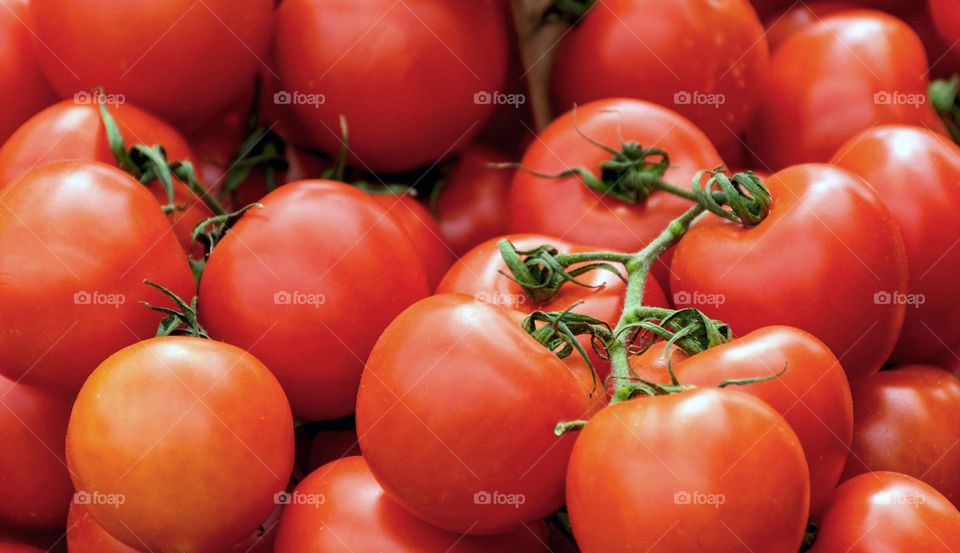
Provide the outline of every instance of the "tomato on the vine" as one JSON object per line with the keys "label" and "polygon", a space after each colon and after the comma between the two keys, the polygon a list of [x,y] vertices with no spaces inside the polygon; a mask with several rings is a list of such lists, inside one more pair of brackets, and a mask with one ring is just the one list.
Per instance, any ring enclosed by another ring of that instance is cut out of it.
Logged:
{"label": "tomato on the vine", "polygon": [[401,311],[429,293],[423,263],[404,232],[368,194],[343,183],[318,180],[286,184],[261,199],[263,208],[250,209],[212,251],[201,281],[199,299],[200,319],[212,336],[247,349],[265,363],[282,383],[297,417],[306,420],[329,420],[352,414],[364,360],[383,329]]}
{"label": "tomato on the vine", "polygon": [[893,350],[902,328],[906,305],[893,299],[907,290],[907,259],[898,224],[879,196],[852,173],[829,165],[805,164],[782,170],[764,181],[772,197],[772,211],[758,224],[749,228],[712,215],[696,223],[678,245],[671,266],[671,287],[677,307],[694,307],[730,325],[738,335],[769,325],[789,325],[805,330],[823,341],[836,355],[851,380],[866,377],[880,369]]}
{"label": "tomato on the vine", "polygon": [[150,550],[201,553],[226,549],[252,533],[276,507],[276,495],[285,489],[293,466],[294,443],[291,411],[281,387],[269,370],[249,353],[227,344],[196,337],[163,337],[142,341],[119,351],[98,366],[79,392],[69,423],[66,445],[68,463],[78,496],[94,519],[108,532],[125,544]]}
{"label": "tomato on the vine", "polygon": [[520,328],[521,313],[459,294],[438,294],[418,302],[398,316],[382,334],[368,359],[357,398],[357,430],[363,455],[387,495],[416,516],[437,527],[460,533],[479,534],[501,533],[549,515],[563,504],[563,482],[573,436],[556,437],[553,429],[559,421],[582,419],[593,407],[576,373],[562,360]]}
{"label": "tomato on the vine", "polygon": [[763,27],[748,0],[675,0],[668,2],[657,0],[608,0],[595,4],[562,38],[554,60],[551,87],[555,109],[562,113],[577,104],[608,98],[637,98],[668,106],[695,123],[717,146],[738,141],[737,134],[744,130],[757,106],[770,60]]}
{"label": "tomato on the vine", "polygon": [[960,209],[960,149],[947,138],[921,128],[901,126],[878,126],[854,137],[834,155],[832,163],[861,176],[880,197],[898,222],[905,243],[909,273],[908,294],[889,298],[907,305],[905,322],[897,345],[891,355],[890,363],[933,362],[949,354],[950,350],[960,345],[960,288],[955,286],[956,276],[960,271],[960,249],[955,245],[960,232],[960,220],[956,215]]}
{"label": "tomato on the vine", "polygon": [[433,217],[428,208],[409,194],[394,194],[386,192],[373,192],[370,197],[400,226],[414,248],[425,269],[430,291],[434,290],[454,261],[454,254],[444,241],[437,220]]}
{"label": "tomato on the vine", "polygon": [[23,123],[35,113],[56,101],[56,97],[42,75],[32,49],[30,29],[25,22],[27,15],[29,0],[0,0],[0,67],[4,67],[0,79],[0,98],[4,99],[0,107],[0,145]]}
{"label": "tomato on the vine", "polygon": [[[285,0],[278,10],[274,31],[276,64],[283,88],[277,100],[291,105],[308,130],[312,145],[333,154],[341,147],[338,118],[345,115],[350,127],[350,151],[353,164],[374,171],[401,172],[431,163],[468,144],[470,137],[478,133],[500,99],[507,66],[507,24],[499,0],[478,0],[452,3],[445,0],[413,0],[398,4],[389,0]],[[403,61],[398,63],[397,52],[402,52]]]}
{"label": "tomato on the vine", "polygon": [[759,110],[747,135],[751,148],[764,165],[776,170],[798,163],[828,161],[841,145],[858,133],[880,124],[922,125],[942,133],[944,128],[927,100],[928,63],[922,42],[910,27],[894,16],[870,10],[858,10],[834,14],[796,33],[775,51]]}
{"label": "tomato on the vine", "polygon": [[34,30],[34,45],[44,74],[63,98],[91,91],[95,87],[103,87],[107,93],[119,95],[185,128],[195,128],[227,105],[254,76],[268,47],[273,6],[272,0],[208,0],[198,3],[187,0],[171,0],[159,3],[142,0],[100,0],[95,7],[67,0],[30,0],[29,12]]}
{"label": "tomato on the vine", "polygon": [[363,457],[353,456],[340,459],[319,468],[302,481],[292,493],[291,504],[286,507],[280,523],[275,553],[325,553],[337,551],[387,551],[394,553],[442,552],[447,553],[484,553],[493,551],[507,553],[531,553],[548,551],[543,542],[545,533],[534,523],[529,527],[494,536],[474,536],[451,533],[432,526],[410,514],[388,497],[371,473]]}
{"label": "tomato on the vine", "polygon": [[186,259],[174,237],[169,222],[148,190],[124,171],[95,162],[60,161],[41,165],[0,190],[0,310],[4,315],[4,332],[0,334],[0,374],[27,384],[52,387],[75,392],[97,365],[117,350],[155,334],[160,316],[138,304],[142,300],[158,305],[166,300],[160,292],[143,284],[145,279],[159,283],[182,297],[192,297],[196,286]]}
{"label": "tomato on the vine", "polygon": [[800,443],[788,424],[766,403],[740,391],[700,388],[672,395],[638,398],[612,405],[591,418],[577,438],[568,468],[566,498],[573,532],[583,553],[611,553],[631,551],[667,552],[732,551],[748,550],[769,553],[794,553],[798,550],[806,527],[810,496],[808,468]]}
{"label": "tomato on the vine", "polygon": [[951,553],[960,548],[960,513],[945,497],[928,485],[912,477],[893,472],[871,472],[855,477],[838,487],[829,505],[810,553],[863,553],[919,551],[926,553]]}

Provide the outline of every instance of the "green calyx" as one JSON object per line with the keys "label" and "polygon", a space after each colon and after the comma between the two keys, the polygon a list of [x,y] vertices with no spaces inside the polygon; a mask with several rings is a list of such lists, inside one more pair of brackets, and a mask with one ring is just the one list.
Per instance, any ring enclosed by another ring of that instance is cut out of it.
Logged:
{"label": "green calyx", "polygon": [[[764,220],[769,213],[772,206],[772,196],[759,177],[751,171],[737,173],[730,177],[726,175],[722,167],[698,172],[693,179],[693,192],[698,203],[706,210],[718,216],[746,226],[754,226]],[[706,183],[703,182],[703,176],[707,176]]]}
{"label": "green calyx", "polygon": [[[562,285],[569,283],[588,288],[593,286],[576,279],[581,275],[594,270],[605,270],[612,273],[622,280],[625,280],[619,269],[599,256],[591,259],[574,254],[562,256],[555,247],[544,245],[531,250],[519,251],[507,238],[497,242],[503,260],[511,274],[501,273],[521,286],[528,295],[538,303],[549,301],[558,291]],[[572,269],[567,268],[573,263],[578,263],[581,258],[588,262]],[[610,253],[614,257],[625,257],[619,254]]]}
{"label": "green calyx", "polygon": [[960,75],[953,75],[950,79],[936,80],[931,83],[928,92],[932,106],[946,126],[954,142],[960,145],[960,102],[958,102],[958,91],[960,91]]}
{"label": "green calyx", "polygon": [[167,316],[159,324],[156,336],[190,336],[210,339],[209,335],[199,322],[197,314],[197,305],[198,299],[195,295],[189,304],[174,293],[161,285],[145,279],[143,283],[157,289],[173,301],[177,309],[153,305],[145,301],[139,303],[152,310],[162,313]]}
{"label": "green calyx", "polygon": [[536,27],[538,29],[548,24],[561,23],[574,24],[587,14],[595,4],[597,0],[553,0],[541,16],[539,23]]}

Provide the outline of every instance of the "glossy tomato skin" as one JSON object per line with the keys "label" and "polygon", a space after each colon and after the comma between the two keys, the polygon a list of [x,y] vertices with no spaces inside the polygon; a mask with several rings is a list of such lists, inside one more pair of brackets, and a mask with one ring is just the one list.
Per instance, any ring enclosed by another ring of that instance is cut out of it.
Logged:
{"label": "glossy tomato skin", "polygon": [[765,22],[766,36],[771,52],[775,52],[786,40],[804,28],[817,24],[825,17],[843,11],[862,7],[852,2],[834,1],[816,1],[794,4],[785,11],[769,17]]}
{"label": "glossy tomato skin", "polygon": [[[289,505],[282,516],[275,553],[324,553],[360,551],[389,551],[393,553],[448,552],[453,553],[482,553],[492,551],[508,553],[531,553],[547,551],[535,529],[521,528],[510,533],[494,536],[465,536],[435,528],[415,517],[391,500],[376,481],[362,456],[352,456],[334,461],[319,468],[307,477],[292,493],[295,500],[303,499],[303,503]],[[309,503],[310,498],[321,498],[323,503]]]}
{"label": "glossy tomato skin", "polygon": [[[620,135],[627,141],[637,141],[641,146],[662,148],[668,152],[673,167],[667,171],[664,179],[680,187],[689,188],[696,171],[713,168],[724,164],[705,135],[686,119],[664,107],[638,100],[612,99],[589,103],[561,116],[548,126],[526,152],[521,162],[524,167],[548,174],[554,174],[581,165],[598,175],[601,163],[612,158],[609,153],[589,143],[584,136],[618,150]],[[547,234],[582,244],[591,244],[626,251],[637,251],[658,235],[670,221],[690,207],[689,201],[667,193],[653,192],[645,202],[631,204],[612,198],[601,198],[599,193],[587,187],[578,177],[551,179],[534,176],[527,171],[517,170],[511,190],[509,208],[511,215],[510,232]]]}
{"label": "glossy tomato skin", "polygon": [[[483,95],[498,92],[505,78],[508,40],[505,21],[498,1],[490,0],[454,4],[443,0],[416,0],[399,5],[387,0],[373,0],[359,3],[348,0],[289,0],[280,5],[275,26],[275,53],[282,86],[288,94],[313,95],[317,102],[293,101],[294,109],[305,124],[313,146],[332,154],[341,148],[338,118],[345,115],[350,129],[350,146],[353,164],[374,171],[397,172],[427,165],[464,146],[492,113],[493,104]],[[403,51],[403,63],[396,61],[398,51]]]}
{"label": "glossy tomato skin", "polygon": [[898,302],[884,302],[884,298],[905,293],[907,282],[906,256],[898,225],[879,197],[854,174],[835,167],[818,164],[804,164],[778,172],[765,182],[773,197],[771,213],[755,227],[744,227],[712,215],[695,224],[680,243],[673,259],[671,286],[677,306],[693,306],[731,325],[735,333],[742,334],[769,325],[789,325],[805,330],[823,341],[837,356],[851,381],[875,373],[889,357],[902,327],[906,306]]}
{"label": "glossy tomato skin", "polygon": [[909,295],[901,298],[907,305],[904,327],[891,358],[891,363],[931,362],[943,357],[960,344],[960,293],[954,284],[960,268],[960,251],[955,247],[960,228],[956,214],[960,208],[960,150],[947,138],[921,128],[900,126],[882,126],[873,128],[854,137],[837,152],[832,163],[860,175],[880,196],[899,224],[906,248],[909,272]]}
{"label": "glossy tomato skin", "polygon": [[769,51],[759,19],[747,0],[676,0],[668,3],[655,0],[608,0],[588,12],[562,40],[553,64],[552,85],[555,109],[562,113],[575,105],[606,98],[633,97],[668,106],[697,124],[716,145],[738,142],[737,134],[745,128],[757,105],[769,64]]}
{"label": "glossy tomato skin", "polygon": [[[69,99],[51,106],[32,117],[18,129],[0,149],[0,188],[10,184],[38,165],[56,160],[79,160],[94,161],[116,166],[97,104],[79,104]],[[139,108],[129,104],[108,105],[108,110],[114,118],[128,148],[134,144],[163,145],[170,161],[186,160],[196,164],[196,158],[183,135],[169,124]],[[192,230],[201,222],[213,214],[184,184],[174,180],[175,203],[187,207],[170,214],[175,234],[185,251],[192,251]],[[162,205],[169,203],[167,192],[159,181],[154,181],[148,188]]]}
{"label": "glossy tomato skin", "polygon": [[123,94],[125,98],[183,127],[197,127],[228,104],[253,78],[268,46],[273,5],[270,0],[206,0],[199,5],[187,0],[176,0],[159,4],[142,0],[103,0],[93,9],[89,5],[63,0],[31,0],[30,11],[35,30],[34,45],[43,73],[62,97],[68,98],[79,92],[101,87],[109,94]]}
{"label": "glossy tomato skin", "polygon": [[955,0],[927,0],[927,4],[931,19],[936,29],[946,45],[950,45],[951,56],[955,59],[960,59],[960,54],[957,50],[957,41],[960,40],[960,11]]}
{"label": "glossy tomato skin", "polygon": [[426,522],[449,531],[481,535],[506,532],[550,514],[563,503],[563,481],[573,436],[557,437],[552,432],[558,422],[583,418],[591,408],[577,375],[566,364],[519,327],[520,313],[459,294],[439,294],[418,302],[395,319],[379,339],[368,359],[357,399],[357,429],[364,458],[389,497]]}
{"label": "glossy tomato skin", "polygon": [[56,97],[42,76],[32,49],[30,30],[26,23],[29,0],[1,0],[0,5],[0,64],[4,69],[0,77],[0,97],[5,98],[0,110],[0,145],[23,123],[35,113],[56,101]]}
{"label": "glossy tomato skin", "polygon": [[444,241],[437,221],[431,214],[428,208],[411,196],[406,194],[400,195],[380,193],[374,193],[370,196],[404,231],[422,262],[427,275],[429,289],[433,291],[454,261],[454,254]]}
{"label": "glossy tomato skin", "polygon": [[63,161],[42,165],[0,191],[0,276],[0,312],[4,313],[4,332],[0,333],[0,371],[7,377],[29,384],[75,392],[94,368],[114,352],[135,341],[155,335],[160,315],[144,308],[139,301],[167,306],[168,298],[142,282],[146,279],[160,283],[183,298],[192,298],[195,288],[190,268],[154,198],[141,184],[119,169],[91,162]]}
{"label": "glossy tomato skin", "polygon": [[73,491],[64,456],[64,442],[71,405],[70,398],[12,381],[0,375],[0,440],[4,445],[3,454],[0,458],[0,486],[4,492],[0,496],[0,523],[17,528],[54,528],[62,526],[66,519],[66,508],[70,501]]}
{"label": "glossy tomato skin", "polygon": [[913,551],[928,553],[949,553],[960,547],[960,512],[935,489],[912,477],[893,472],[872,472],[855,477],[838,487],[827,510],[811,553],[865,553]]}
{"label": "glossy tomato skin", "polygon": [[428,293],[426,275],[420,259],[401,228],[366,193],[345,184],[328,181],[301,181],[284,185],[262,199],[263,208],[248,211],[211,253],[200,286],[200,318],[212,336],[245,348],[267,365],[282,383],[297,417],[302,420],[328,420],[352,414],[363,362],[380,333],[398,313]]}
{"label": "glossy tomato skin", "polygon": [[759,110],[747,135],[751,147],[764,165],[776,170],[798,163],[828,161],[840,146],[853,136],[873,126],[881,124],[902,124],[926,126],[943,133],[943,127],[926,98],[928,64],[923,45],[918,36],[905,23],[893,16],[871,10],[858,10],[835,14],[794,34],[773,55],[770,74]]}
{"label": "glossy tomato skin", "polygon": [[608,407],[593,417],[579,435],[571,457],[567,480],[567,504],[576,541],[584,553],[614,553],[622,551],[674,552],[738,551],[742,549],[772,553],[797,552],[805,529],[809,505],[809,474],[800,443],[790,427],[766,403],[739,391],[701,388],[674,395],[634,399]]}
{"label": "glossy tomato skin", "polygon": [[948,372],[932,366],[914,365],[882,371],[853,385],[853,392],[856,424],[850,456],[843,474],[844,480],[869,471],[890,471],[902,473],[919,479],[936,489],[956,505],[960,503],[960,453],[955,446],[960,440],[960,380]]}
{"label": "glossy tomato skin", "polygon": [[504,162],[509,159],[507,154],[503,154],[483,145],[476,144],[467,148],[461,153],[456,165],[447,176],[447,181],[439,196],[437,203],[437,212],[441,234],[446,242],[457,255],[463,255],[481,242],[506,233],[509,222],[507,207],[510,186],[514,176],[514,170],[491,168],[487,164]]}
{"label": "glossy tomato skin", "polygon": [[[280,385],[266,367],[247,352],[224,343],[189,337],[163,337],[144,341],[120,350],[98,367],[84,385],[74,406],[67,435],[67,458],[74,483],[91,516],[113,536],[127,544],[154,551],[194,553],[225,550],[255,530],[275,508],[275,494],[285,489],[293,464],[293,427],[290,409]],[[97,498],[123,498],[114,504]]]}

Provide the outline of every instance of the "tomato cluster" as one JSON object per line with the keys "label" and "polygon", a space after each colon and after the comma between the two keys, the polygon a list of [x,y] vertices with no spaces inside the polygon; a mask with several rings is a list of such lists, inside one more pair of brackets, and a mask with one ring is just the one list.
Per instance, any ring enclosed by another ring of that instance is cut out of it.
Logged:
{"label": "tomato cluster", "polygon": [[0,553],[472,553],[489,552],[934,553],[960,551],[960,138],[960,6],[956,0],[868,0],[793,2],[774,0],[210,0],[124,1],[0,0],[0,475]]}

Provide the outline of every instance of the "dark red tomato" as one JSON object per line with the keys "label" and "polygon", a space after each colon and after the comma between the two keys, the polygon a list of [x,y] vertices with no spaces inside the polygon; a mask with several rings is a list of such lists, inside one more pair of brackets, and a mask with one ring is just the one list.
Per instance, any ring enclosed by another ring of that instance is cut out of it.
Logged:
{"label": "dark red tomato", "polygon": [[4,99],[0,109],[0,145],[23,123],[35,113],[56,101],[56,97],[41,74],[33,52],[30,38],[31,32],[26,22],[29,0],[0,0],[0,66],[4,67],[0,79],[0,98]]}
{"label": "dark red tomato", "polygon": [[748,0],[607,0],[588,12],[562,40],[553,63],[552,88],[555,110],[567,111],[574,105],[607,98],[638,98],[672,108],[695,123],[717,145],[738,142],[737,134],[745,129],[757,105],[770,60],[763,27]]}
{"label": "dark red tomato", "polygon": [[319,431],[313,438],[309,446],[309,453],[306,465],[306,472],[309,473],[330,462],[353,455],[360,455],[358,439],[355,427],[342,430]]}
{"label": "dark red tomato", "polygon": [[415,0],[397,4],[390,0],[286,0],[279,9],[275,26],[275,55],[283,89],[276,101],[290,103],[310,133],[312,145],[333,154],[341,148],[338,118],[345,115],[350,127],[350,146],[353,164],[375,171],[402,171],[429,164],[466,145],[471,136],[479,132],[495,105],[512,99],[500,91],[507,69],[507,29],[499,1],[491,0],[452,3],[445,0]]}
{"label": "dark red tomato", "polygon": [[305,479],[291,494],[291,500],[282,517],[275,547],[276,553],[350,553],[356,551],[381,551],[393,553],[485,553],[489,552],[518,553],[546,552],[543,529],[535,522],[528,528],[520,528],[509,533],[493,536],[464,536],[459,533],[450,533],[429,525],[409,513],[390,499],[377,482],[362,457],[354,456],[334,461],[318,469]]}
{"label": "dark red tomato", "polygon": [[924,553],[950,553],[960,549],[960,512],[945,498],[927,484],[908,476],[892,472],[873,472],[861,475],[841,485],[836,491],[827,510],[811,553],[866,553],[920,551]]}
{"label": "dark red tomato", "polygon": [[855,136],[837,152],[831,163],[860,175],[876,191],[899,224],[905,242],[909,272],[909,294],[888,298],[907,304],[904,327],[891,358],[891,363],[932,362],[947,355],[960,344],[960,289],[955,284],[960,268],[960,248],[955,247],[960,231],[960,220],[956,215],[960,209],[960,149],[946,138],[921,128],[897,126],[880,126]]}
{"label": "dark red tomato", "polygon": [[400,195],[375,193],[370,196],[403,230],[416,251],[425,268],[430,291],[434,290],[454,261],[454,254],[444,241],[437,221],[431,214],[428,208],[411,196],[406,194]]}
{"label": "dark red tomato", "polygon": [[927,0],[928,9],[930,14],[930,18],[935,26],[941,37],[950,48],[951,54],[954,58],[960,58],[960,52],[957,47],[960,40],[960,4],[955,0]]}
{"label": "dark red tomato", "polygon": [[357,429],[364,458],[389,496],[413,514],[434,526],[458,533],[489,534],[506,532],[549,515],[563,504],[563,481],[574,436],[555,437],[553,430],[557,422],[582,419],[592,409],[577,374],[553,353],[533,339],[519,325],[520,313],[458,294],[441,294],[419,301],[394,320],[379,339],[368,360],[357,399]]}
{"label": "dark red tomato", "polygon": [[924,125],[943,133],[943,127],[927,100],[928,64],[923,45],[916,33],[901,20],[881,12],[858,10],[833,15],[794,34],[773,55],[770,74],[759,110],[747,135],[749,143],[764,165],[776,170],[798,163],[827,161],[843,143],[862,131],[880,124],[901,124]]}
{"label": "dark red tomato", "polygon": [[145,278],[159,283],[186,299],[193,296],[195,288],[190,268],[153,196],[133,178],[116,168],[92,162],[64,161],[42,165],[0,191],[0,313],[4,313],[4,332],[0,334],[0,373],[24,383],[77,391],[92,370],[109,355],[127,345],[155,334],[161,316],[139,304],[140,300],[165,306],[168,301],[160,292],[143,284]]}
{"label": "dark red tomato", "polygon": [[510,186],[514,176],[513,170],[491,168],[487,164],[508,161],[508,156],[485,146],[474,144],[461,153],[456,165],[446,177],[446,183],[438,198],[437,208],[440,230],[445,241],[457,255],[463,255],[475,246],[486,240],[506,233],[509,221],[507,208]]}
{"label": "dark red tomato", "polygon": [[67,459],[77,492],[76,499],[105,530],[124,543],[152,551],[200,553],[225,550],[253,532],[275,508],[277,494],[285,489],[293,466],[294,444],[291,411],[280,385],[267,368],[249,353],[227,344],[199,338],[165,337],[144,341],[120,350],[98,367],[83,386],[74,405],[67,436]]}
{"label": "dark red tomato", "polygon": [[108,93],[124,95],[127,99],[183,127],[195,128],[228,104],[253,78],[268,47],[273,4],[270,0],[206,0],[200,4],[187,0],[175,0],[159,3],[142,0],[100,0],[95,7],[67,0],[31,0],[30,11],[35,29],[34,44],[43,72],[62,97],[71,97],[76,93],[102,86]]}
{"label": "dark red tomato", "polygon": [[943,370],[932,366],[914,365],[880,372],[852,385],[856,421],[851,452],[843,476],[844,480],[863,473],[873,471],[894,471],[918,478],[936,489],[956,505],[960,503],[960,448],[956,447],[960,440],[960,379]]}
{"label": "dark red tomato", "polygon": [[66,520],[66,510],[73,492],[64,456],[64,442],[71,405],[70,399],[36,388],[14,382],[0,375],[0,441],[3,445],[3,454],[0,459],[0,523],[17,528],[60,528]]}
{"label": "dark red tomato", "polygon": [[284,386],[296,416],[303,420],[328,420],[352,414],[363,363],[377,338],[391,320],[412,303],[428,294],[426,275],[420,259],[404,232],[366,193],[345,184],[318,180],[286,184],[262,199],[263,208],[248,211],[211,253],[200,286],[200,317],[211,335],[248,350],[268,365]]}
{"label": "dark red tomato", "polygon": [[[116,166],[115,158],[111,153],[98,106],[94,103],[79,103],[69,100],[53,105],[34,116],[18,129],[0,149],[0,188],[9,184],[40,164],[60,160],[75,160],[96,161]],[[170,125],[133,105],[120,104],[108,106],[128,147],[137,143],[164,146],[170,161],[185,160],[195,162],[195,157],[184,137]],[[201,222],[212,215],[209,209],[182,183],[174,181],[175,203],[187,207],[171,214],[175,234],[185,251],[194,251],[191,247],[193,229]],[[166,190],[159,181],[154,181],[148,188],[163,205],[169,203]]]}
{"label": "dark red tomato", "polygon": [[0,542],[0,553],[47,553],[42,549],[27,545],[9,542]]}
{"label": "dark red tomato", "polygon": [[[656,147],[668,151],[672,165],[664,179],[687,190],[696,172],[724,164],[705,135],[686,119],[668,109],[644,101],[619,99],[593,102],[561,116],[549,125],[527,151],[521,163],[527,168],[552,175],[580,165],[599,175],[601,163],[611,159],[611,153],[590,143],[587,138],[619,150],[620,139],[634,141],[647,148]],[[508,210],[511,214],[510,232],[547,234],[574,242],[631,251],[639,250],[660,234],[670,221],[690,207],[690,202],[668,193],[654,191],[645,202],[631,204],[609,197],[605,198],[584,184],[580,178],[553,179],[534,176],[526,171],[518,170],[513,182]]]}
{"label": "dark red tomato", "polygon": [[[960,51],[957,47],[956,41],[960,35],[948,41],[940,34],[933,19],[933,10],[928,9],[925,2],[915,2],[909,3],[905,0],[903,6],[890,12],[900,17],[919,35],[924,44],[930,65],[931,78],[948,78],[960,70]],[[950,16],[938,18],[940,20],[948,20]]]}
{"label": "dark red tomato", "polygon": [[611,553],[632,551],[671,552],[761,551],[765,553],[795,553],[799,548],[807,522],[810,495],[808,469],[800,443],[788,424],[764,402],[738,391],[701,388],[674,395],[643,398],[612,405],[595,416],[580,433],[571,456],[567,480],[567,505],[576,541],[584,553]]}
{"label": "dark red tomato", "polygon": [[769,325],[790,325],[806,331],[823,341],[836,354],[851,381],[877,372],[888,358],[900,334],[906,307],[902,302],[883,300],[904,294],[907,287],[906,253],[897,223],[878,195],[850,172],[827,165],[807,164],[780,171],[765,181],[774,201],[766,219],[754,227],[745,227],[711,215],[696,224],[678,246],[671,267],[671,287],[677,307],[695,307],[729,324],[738,335]]}
{"label": "dark red tomato", "polygon": [[[791,327],[763,327],[728,343],[708,350],[685,360],[674,358],[672,365],[680,383],[701,386],[715,386],[726,380],[770,377],[786,370],[782,375],[772,380],[732,388],[759,397],[780,413],[798,436],[809,464],[811,487],[811,514],[817,519],[837,484],[848,455],[854,427],[854,414],[849,385],[842,367],[834,354],[820,341],[810,334]],[[663,365],[653,376],[658,382],[669,383],[669,377]],[[663,348],[653,348],[653,353],[660,352],[662,358]]]}
{"label": "dark red tomato", "polygon": [[789,38],[801,30],[805,28],[818,23],[825,17],[843,11],[863,7],[851,2],[817,1],[796,3],[784,12],[771,16],[765,20],[766,36],[772,53]]}

